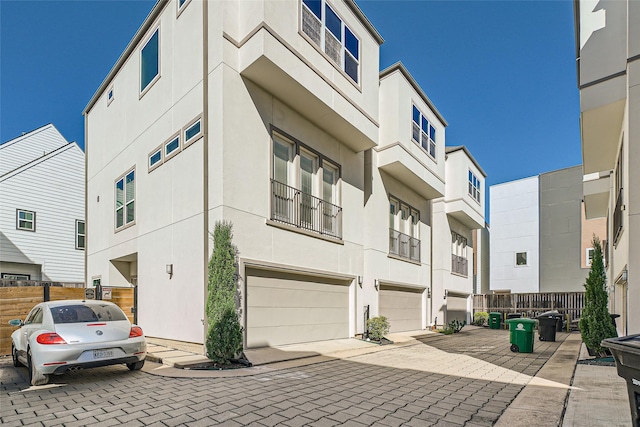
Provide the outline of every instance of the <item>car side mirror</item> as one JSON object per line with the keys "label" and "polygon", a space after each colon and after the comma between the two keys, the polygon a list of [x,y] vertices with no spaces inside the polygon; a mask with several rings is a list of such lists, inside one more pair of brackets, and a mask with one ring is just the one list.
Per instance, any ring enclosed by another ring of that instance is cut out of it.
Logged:
{"label": "car side mirror", "polygon": [[8,324],[15,327],[20,327],[24,325],[23,321],[20,319],[13,319],[8,321]]}

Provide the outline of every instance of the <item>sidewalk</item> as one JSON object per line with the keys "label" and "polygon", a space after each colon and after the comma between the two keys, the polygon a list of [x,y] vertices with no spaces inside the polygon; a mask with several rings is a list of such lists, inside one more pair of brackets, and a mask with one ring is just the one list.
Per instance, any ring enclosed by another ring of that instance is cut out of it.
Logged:
{"label": "sidewalk", "polygon": [[[573,333],[569,335],[533,378],[529,378],[526,386],[510,404],[497,421],[496,426],[542,425],[583,426],[597,426],[601,425],[620,426],[630,425],[631,420],[625,381],[617,375],[616,367],[577,364],[578,360],[589,358],[581,342],[580,334]],[[202,345],[179,343],[148,338],[148,361],[153,362],[143,367],[144,371],[156,375],[182,378],[189,377],[207,378],[243,377],[319,363],[334,359],[347,359],[384,351],[421,344],[415,337],[434,333],[429,331],[415,331],[388,335],[394,344],[382,346],[357,339],[347,339],[290,345],[274,348],[252,349],[244,352],[254,367],[229,370],[192,370],[187,367],[208,361],[204,355]],[[478,362],[478,369],[488,370],[492,367]]]}

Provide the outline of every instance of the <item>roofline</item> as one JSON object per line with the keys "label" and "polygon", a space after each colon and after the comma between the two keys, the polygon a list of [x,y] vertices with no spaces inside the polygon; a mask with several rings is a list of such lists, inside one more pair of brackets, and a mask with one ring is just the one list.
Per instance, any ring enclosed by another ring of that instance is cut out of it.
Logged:
{"label": "roofline", "polygon": [[472,162],[480,172],[483,176],[484,178],[488,177],[486,173],[473,156],[467,148],[466,146],[462,145],[460,146],[455,146],[445,147],[445,153],[447,154],[462,150]]}
{"label": "roofline", "polygon": [[355,1],[356,0],[345,0],[345,2],[354,14],[358,17],[361,22],[368,30],[375,39],[380,46],[384,43],[384,39],[382,37],[370,21],[362,11]]}
{"label": "roofline", "polygon": [[74,146],[83,154],[84,154],[77,144],[76,142],[70,142],[46,154],[20,166],[0,176],[0,182],[4,181],[34,166],[58,155],[70,149]]}
{"label": "roofline", "polygon": [[397,71],[401,72],[405,78],[411,85],[414,89],[425,102],[443,124],[446,128],[448,125],[448,123],[426,94],[407,69],[401,61],[399,61],[394,64],[388,67],[380,72],[379,76],[381,80],[386,77]]}
{"label": "roofline", "polygon": [[145,35],[155,22],[164,8],[164,7],[168,5],[170,0],[158,0],[154,6],[119,58],[90,100],[83,112],[83,115],[88,114],[100,97],[111,83],[115,76],[124,65]]}
{"label": "roofline", "polygon": [[[26,138],[35,132],[43,130],[48,127],[53,127],[62,136],[62,135],[52,122],[44,125],[27,132],[26,132],[19,136],[15,137],[0,144],[0,149],[1,149],[20,141]],[[66,141],[66,138],[63,137]]]}

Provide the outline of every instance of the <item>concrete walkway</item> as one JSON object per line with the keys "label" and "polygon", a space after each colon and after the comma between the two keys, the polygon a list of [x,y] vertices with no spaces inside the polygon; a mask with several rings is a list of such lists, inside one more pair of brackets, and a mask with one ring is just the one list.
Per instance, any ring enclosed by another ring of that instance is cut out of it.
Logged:
{"label": "concrete walkway", "polygon": [[[241,377],[257,375],[339,359],[397,369],[425,370],[446,375],[452,375],[525,387],[502,413],[495,426],[540,426],[597,426],[601,425],[622,426],[630,425],[630,414],[625,381],[618,376],[615,367],[576,364],[578,360],[587,358],[579,333],[562,334],[558,338],[559,346],[549,347],[549,343],[536,341],[535,353],[545,353],[551,356],[531,372],[516,369],[528,355],[521,354],[485,356],[494,351],[490,343],[477,343],[476,347],[468,347],[464,354],[455,354],[436,344],[451,338],[427,330],[388,335],[394,344],[382,346],[356,339],[337,340],[249,350],[245,352],[254,367],[220,371],[183,369],[208,360],[203,354],[203,346],[149,339],[148,360],[157,362],[163,365],[148,364],[144,369],[148,373],[162,376],[199,378],[206,377]],[[473,326],[464,329],[473,331]]]}

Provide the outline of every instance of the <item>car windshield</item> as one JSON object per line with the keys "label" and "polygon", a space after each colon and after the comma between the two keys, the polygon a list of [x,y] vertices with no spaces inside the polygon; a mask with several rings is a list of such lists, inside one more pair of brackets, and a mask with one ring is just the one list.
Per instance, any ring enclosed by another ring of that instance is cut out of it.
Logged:
{"label": "car windshield", "polygon": [[74,323],[82,323],[100,321],[115,321],[128,320],[122,310],[111,305],[78,305],[69,305],[65,306],[51,307],[52,318],[55,324]]}

